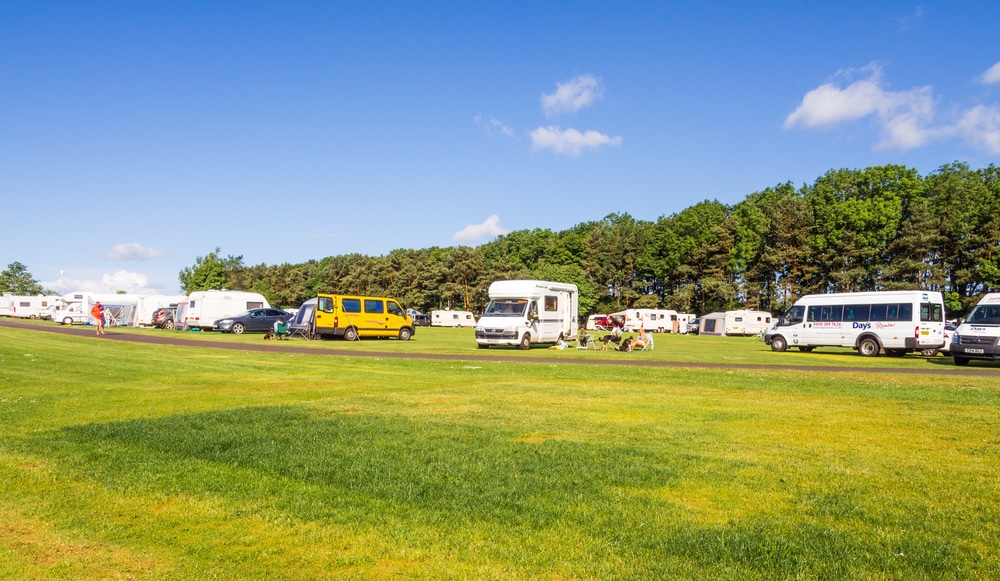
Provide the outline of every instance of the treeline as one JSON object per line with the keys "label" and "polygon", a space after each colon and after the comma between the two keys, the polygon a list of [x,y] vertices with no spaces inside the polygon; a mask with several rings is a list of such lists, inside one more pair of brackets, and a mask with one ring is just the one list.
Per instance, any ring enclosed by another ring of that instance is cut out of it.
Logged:
{"label": "treeline", "polygon": [[985,292],[1000,290],[1000,169],[994,165],[976,171],[957,161],[922,178],[914,169],[896,165],[830,171],[811,184],[796,188],[789,182],[751,194],[734,206],[706,200],[653,222],[638,220],[627,214],[615,214],[559,232],[542,229],[515,231],[480,246],[395,250],[383,256],[339,255],[297,264],[244,266],[241,257],[219,257],[219,248],[179,274],[184,291],[225,287],[262,292],[275,306],[295,306],[319,292],[388,295],[422,311],[448,307],[479,312],[486,305],[488,284],[499,279],[534,278],[577,283],[581,289],[581,314],[618,311],[626,307],[662,307],[701,314],[744,306],[778,313],[806,293],[904,289],[944,291],[949,315],[961,315]]}

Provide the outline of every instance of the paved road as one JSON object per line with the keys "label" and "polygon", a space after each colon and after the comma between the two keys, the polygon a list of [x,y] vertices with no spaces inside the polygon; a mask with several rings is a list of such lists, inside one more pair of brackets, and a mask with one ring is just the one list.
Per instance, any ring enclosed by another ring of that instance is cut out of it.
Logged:
{"label": "paved road", "polygon": [[487,362],[505,362],[580,365],[596,365],[718,369],[732,369],[837,373],[880,372],[896,374],[929,374],[1000,377],[1000,366],[994,365],[959,368],[946,359],[930,359],[920,368],[884,368],[830,367],[674,362],[634,360],[605,360],[571,359],[548,357],[529,358],[498,355],[471,355],[380,352],[360,351],[348,349],[323,349],[307,348],[271,343],[264,344],[218,343],[182,338],[165,331],[163,335],[145,335],[117,332],[111,327],[103,337],[94,337],[93,327],[75,327],[53,324],[44,326],[2,317],[0,326],[24,329],[32,331],[91,337],[101,340],[248,351],[278,352],[322,356],[339,356]]}

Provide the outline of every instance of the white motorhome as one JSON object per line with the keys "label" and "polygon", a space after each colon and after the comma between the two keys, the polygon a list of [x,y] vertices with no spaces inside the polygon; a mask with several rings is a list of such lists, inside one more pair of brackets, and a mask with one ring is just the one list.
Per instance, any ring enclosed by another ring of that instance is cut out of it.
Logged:
{"label": "white motorhome", "polygon": [[476,339],[478,348],[487,348],[493,345],[514,345],[527,350],[533,344],[552,343],[575,338],[577,334],[577,324],[579,292],[576,284],[530,280],[495,281],[489,288],[490,302],[476,327]]}
{"label": "white motorhome", "polygon": [[238,315],[247,310],[258,308],[270,308],[270,304],[264,296],[259,293],[234,290],[208,290],[191,292],[187,299],[185,319],[180,319],[180,312],[175,323],[182,328],[199,328],[204,331],[213,329],[215,321]]}
{"label": "white motorhome", "polygon": [[2,297],[3,302],[6,306],[6,314],[13,317],[34,319],[35,318],[41,318],[46,319],[51,318],[50,308],[58,307],[62,305],[62,299],[60,296],[38,295],[34,296],[9,294]]}
{"label": "white motorhome", "polygon": [[663,333],[673,331],[674,321],[678,320],[676,311],[663,309],[633,309],[635,308],[613,314],[624,318],[624,324],[623,331],[628,332],[637,332],[641,327],[647,330],[645,331]]}
{"label": "white motorhome", "polygon": [[963,323],[959,325],[952,337],[952,341],[949,347],[956,365],[965,366],[973,359],[993,361],[1000,359],[1000,293],[991,293],[984,296]]}
{"label": "white motorhome", "polygon": [[63,306],[52,312],[52,320],[68,325],[75,324],[96,324],[89,311],[96,302],[100,302],[105,308],[105,324],[111,326],[125,326],[132,322],[139,295],[108,293],[93,293],[85,291],[77,291],[62,295]]}
{"label": "white motorhome", "polygon": [[764,335],[764,340],[775,351],[784,351],[790,346],[796,346],[803,352],[822,346],[854,347],[863,357],[884,354],[900,356],[913,351],[934,353],[944,345],[944,301],[940,292],[920,291],[883,291],[871,292],[804,295],[779,319],[778,324]]}
{"label": "white motorhome", "polygon": [[476,322],[475,317],[471,312],[462,310],[432,310],[431,314],[430,326],[456,327],[476,327]]}
{"label": "white motorhome", "polygon": [[754,335],[765,332],[772,324],[772,314],[766,311],[746,310],[734,310],[730,311],[713,313],[703,316],[700,320],[699,334],[705,335],[728,336],[739,336]]}

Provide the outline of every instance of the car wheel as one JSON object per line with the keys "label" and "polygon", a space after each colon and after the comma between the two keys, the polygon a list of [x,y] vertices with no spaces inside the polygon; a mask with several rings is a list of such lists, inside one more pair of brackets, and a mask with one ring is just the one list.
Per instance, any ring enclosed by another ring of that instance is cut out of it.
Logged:
{"label": "car wheel", "polygon": [[522,338],[519,344],[519,348],[522,350],[526,350],[530,349],[531,342],[529,333],[525,333]]}
{"label": "car wheel", "polygon": [[356,341],[360,338],[357,331],[354,327],[350,327],[345,330],[344,335],[344,339],[348,341]]}
{"label": "car wheel", "polygon": [[172,320],[168,320],[164,323],[163,327],[164,329],[168,329],[170,330],[174,329],[174,323]]}
{"label": "car wheel", "polygon": [[880,348],[876,340],[872,338],[865,338],[858,344],[858,351],[861,356],[872,357],[879,355]]}
{"label": "car wheel", "polygon": [[787,344],[784,338],[780,335],[772,338],[771,343],[771,347],[772,351],[779,352],[784,352],[787,348]]}
{"label": "car wheel", "polygon": [[412,334],[410,329],[406,327],[400,329],[398,338],[403,341],[407,341],[411,338]]}
{"label": "car wheel", "polygon": [[938,350],[936,349],[925,349],[921,351],[921,354],[926,357],[934,357],[938,354]]}
{"label": "car wheel", "polygon": [[969,364],[970,360],[969,358],[956,356],[954,358],[954,363],[958,366],[966,366]]}
{"label": "car wheel", "polygon": [[234,323],[231,328],[231,332],[234,334],[243,334],[245,330],[245,326],[241,323]]}
{"label": "car wheel", "polygon": [[72,325],[73,321],[74,320],[70,317],[67,317],[63,319],[62,323],[65,325]]}

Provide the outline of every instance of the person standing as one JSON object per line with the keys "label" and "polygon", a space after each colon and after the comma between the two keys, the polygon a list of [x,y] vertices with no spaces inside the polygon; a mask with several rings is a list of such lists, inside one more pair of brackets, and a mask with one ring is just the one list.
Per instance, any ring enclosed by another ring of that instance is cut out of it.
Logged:
{"label": "person standing", "polygon": [[90,312],[91,316],[96,320],[96,335],[105,335],[104,326],[104,308],[100,302],[95,302]]}

